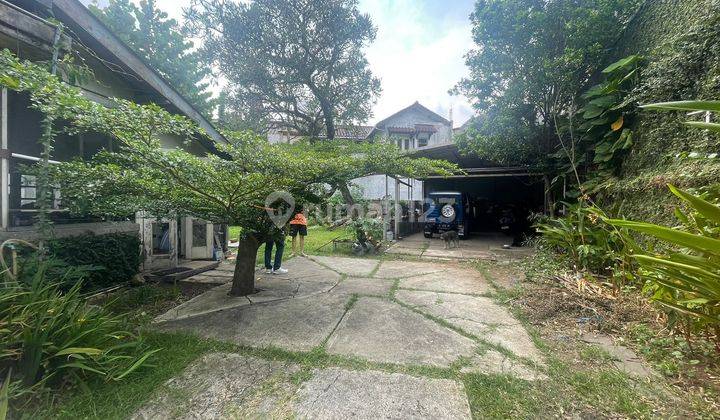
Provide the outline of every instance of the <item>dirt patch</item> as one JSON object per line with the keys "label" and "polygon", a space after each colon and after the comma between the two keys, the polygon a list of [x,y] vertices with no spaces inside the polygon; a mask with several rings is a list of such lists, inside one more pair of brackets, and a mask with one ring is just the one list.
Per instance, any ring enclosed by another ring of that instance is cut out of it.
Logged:
{"label": "dirt patch", "polygon": [[[623,344],[637,353],[642,363],[655,369],[673,386],[685,392],[699,393],[710,404],[720,408],[720,365],[716,352],[711,349],[708,342],[688,344],[682,336],[667,327],[666,315],[638,292],[628,291],[616,293],[610,288],[588,282],[580,277],[565,276],[538,282],[527,282],[522,284],[522,292],[507,301],[510,306],[524,315],[528,322],[538,328],[542,336],[577,360],[584,359],[576,350],[586,345],[581,338],[585,334],[599,333],[611,338],[614,342]],[[583,360],[583,363],[592,363],[592,360]]]}

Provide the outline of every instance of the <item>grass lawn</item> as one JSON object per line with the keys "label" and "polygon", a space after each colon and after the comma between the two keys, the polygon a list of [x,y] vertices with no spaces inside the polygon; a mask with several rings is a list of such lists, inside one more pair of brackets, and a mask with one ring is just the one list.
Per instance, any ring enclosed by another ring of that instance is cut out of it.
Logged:
{"label": "grass lawn", "polygon": [[[342,239],[351,237],[346,228],[342,227],[331,231],[325,227],[316,225],[308,227],[308,235],[305,239],[305,253],[313,255],[349,254],[349,250],[339,248],[337,252],[333,252],[333,247],[332,240],[337,239]],[[286,239],[286,245],[283,260],[289,258],[292,251],[292,239],[289,235]],[[233,226],[229,228],[229,236],[231,240],[237,240],[241,229],[239,226]],[[262,264],[264,259],[264,254],[265,246],[263,243],[259,248],[256,260],[258,264]]]}

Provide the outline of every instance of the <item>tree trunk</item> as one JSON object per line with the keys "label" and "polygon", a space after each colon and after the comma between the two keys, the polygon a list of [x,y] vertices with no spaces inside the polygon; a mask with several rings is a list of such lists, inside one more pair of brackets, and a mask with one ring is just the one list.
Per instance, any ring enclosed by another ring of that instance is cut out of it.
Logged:
{"label": "tree trunk", "polygon": [[326,132],[326,140],[334,140],[335,136],[335,127],[334,120],[333,109],[330,103],[326,99],[321,99],[320,102],[325,124]]}
{"label": "tree trunk", "polygon": [[230,293],[231,296],[245,296],[255,293],[255,267],[257,252],[261,243],[253,236],[248,236],[239,239],[238,248],[232,286]]}
{"label": "tree trunk", "polygon": [[545,210],[547,214],[551,217],[555,217],[555,213],[554,202],[552,193],[551,188],[551,180],[548,174],[544,174],[543,177],[544,183],[545,205]]}
{"label": "tree trunk", "polygon": [[344,201],[347,206],[351,206],[355,204],[354,200],[348,186],[346,182],[342,182],[338,184],[338,188],[340,191]]}

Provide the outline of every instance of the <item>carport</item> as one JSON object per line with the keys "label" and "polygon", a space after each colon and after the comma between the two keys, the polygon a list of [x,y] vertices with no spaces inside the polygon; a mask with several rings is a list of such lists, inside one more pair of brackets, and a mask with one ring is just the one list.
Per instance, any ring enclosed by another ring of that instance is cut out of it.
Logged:
{"label": "carport", "polygon": [[458,150],[457,145],[451,143],[417,149],[411,153],[415,156],[445,160],[456,163],[464,170],[465,174],[448,177],[435,176],[424,179],[424,195],[426,199],[434,192],[447,191],[455,191],[463,193],[467,196],[467,203],[471,234],[498,232],[500,228],[499,219],[511,213],[517,222],[528,227],[527,218],[532,212],[544,212],[544,184],[541,174],[531,172],[525,167],[504,167],[476,157],[463,155]]}

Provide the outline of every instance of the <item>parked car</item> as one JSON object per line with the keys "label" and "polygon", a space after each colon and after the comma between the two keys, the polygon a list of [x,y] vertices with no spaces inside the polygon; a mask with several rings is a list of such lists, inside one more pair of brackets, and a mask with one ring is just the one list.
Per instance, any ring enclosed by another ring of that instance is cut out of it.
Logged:
{"label": "parked car", "polygon": [[431,238],[435,232],[439,234],[448,231],[453,230],[457,231],[461,239],[467,238],[469,232],[468,199],[464,193],[458,192],[437,192],[428,194],[431,203],[425,217],[424,232],[424,237]]}

